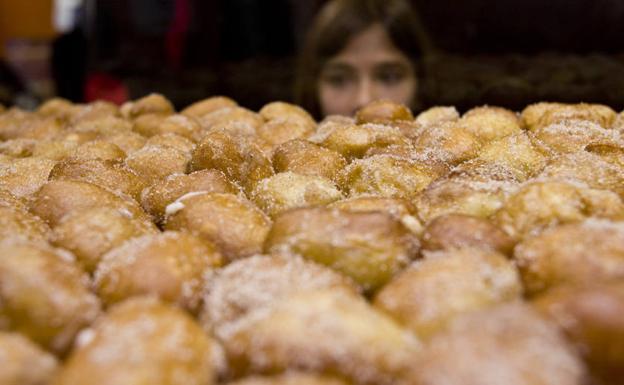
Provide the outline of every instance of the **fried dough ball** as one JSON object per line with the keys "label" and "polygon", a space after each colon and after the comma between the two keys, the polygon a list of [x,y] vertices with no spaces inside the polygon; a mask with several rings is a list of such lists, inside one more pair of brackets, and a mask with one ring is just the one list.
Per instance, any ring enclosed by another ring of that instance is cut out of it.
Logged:
{"label": "fried dough ball", "polygon": [[326,267],[295,257],[282,257],[259,255],[235,261],[224,268],[215,272],[207,278],[207,284],[201,320],[205,328],[211,330],[218,338],[223,339],[227,338],[229,332],[245,322],[247,316],[258,309],[265,308],[281,300],[294,293],[309,290],[331,289],[356,294],[358,290],[352,281],[346,277]]}
{"label": "fried dough ball", "polygon": [[37,217],[29,213],[23,208],[12,206],[5,206],[0,203],[0,241],[4,239],[13,239],[17,238],[26,240],[46,242],[50,237],[51,231],[47,224]]}
{"label": "fried dough ball", "polygon": [[454,175],[438,179],[429,185],[414,201],[419,217],[424,224],[439,216],[453,213],[470,215],[483,218],[488,217],[502,207],[508,196],[517,189],[518,183],[513,174],[504,168],[493,165],[489,165],[492,169],[501,171],[501,177],[497,178],[487,175]]}
{"label": "fried dough ball", "polygon": [[382,154],[356,160],[350,163],[338,179],[341,188],[351,196],[368,195],[375,195],[385,197],[412,199],[440,175],[434,169],[423,163],[391,155]]}
{"label": "fried dough ball", "polygon": [[4,141],[0,141],[0,154],[2,154],[11,157],[20,158],[27,157],[31,156],[36,145],[39,141],[32,139],[18,138]]}
{"label": "fried dough ball", "polygon": [[0,382],[4,385],[44,385],[49,384],[58,369],[59,364],[54,356],[49,353],[44,351],[39,347],[18,333],[9,333],[0,331]]}
{"label": "fried dough ball", "polygon": [[316,123],[310,114],[302,108],[296,105],[279,101],[277,102],[272,102],[265,105],[260,109],[259,114],[262,117],[267,121],[278,120],[284,120],[297,121],[305,125],[309,130],[313,130],[316,126]]}
{"label": "fried dough ball", "polygon": [[339,379],[321,375],[296,372],[289,372],[284,374],[271,376],[257,376],[249,377],[236,381],[227,383],[229,385],[347,385],[347,383]]}
{"label": "fried dough ball", "polygon": [[621,168],[624,168],[624,143],[620,144],[591,144],[585,147],[585,151],[595,154],[599,156],[604,160]]}
{"label": "fried dough ball", "polygon": [[36,112],[38,115],[46,117],[54,117],[59,118],[65,120],[69,120],[74,115],[77,110],[77,106],[76,106],[70,101],[66,99],[58,97],[56,97],[46,101],[39,106]]}
{"label": "fried dough ball", "polygon": [[536,308],[557,323],[576,346],[593,375],[603,381],[595,383],[616,384],[624,377],[624,285],[620,282],[611,284],[593,285],[589,287],[563,287],[554,289],[534,301]]}
{"label": "fried dough ball", "polygon": [[111,207],[105,206],[101,207],[93,207],[73,212],[63,217],[59,225],[55,227],[52,238],[54,244],[70,251],[76,256],[77,260],[86,271],[92,273],[105,253],[132,238],[144,235],[157,233],[158,229],[150,222],[130,217],[122,210]]}
{"label": "fried dough ball", "polygon": [[199,118],[202,116],[223,108],[227,108],[239,106],[236,102],[230,98],[223,96],[214,96],[196,102],[188,106],[183,110],[180,113],[187,116],[195,118]]}
{"label": "fried dough ball", "polygon": [[205,192],[228,193],[235,194],[240,191],[233,183],[229,181],[221,171],[210,169],[205,169],[186,174],[173,174],[163,179],[158,181],[143,191],[141,199],[141,206],[159,222],[164,220],[167,207],[177,199],[187,194],[197,192]]}
{"label": "fried dough ball", "polygon": [[9,135],[6,139],[23,138],[39,140],[52,140],[63,133],[64,129],[64,126],[60,119],[52,118],[42,118],[32,117],[23,122],[19,122],[13,127],[14,131],[13,135]]}
{"label": "fried dough ball", "polygon": [[149,234],[133,239],[111,250],[102,257],[94,276],[94,285],[99,296],[106,306],[134,296],[152,295],[168,302],[174,303],[192,312],[196,312],[200,304],[203,286],[202,281],[203,275],[210,270],[221,265],[222,258],[213,245],[193,235],[186,233],[168,231],[163,233]]}
{"label": "fried dough ball", "polygon": [[415,121],[423,126],[431,126],[438,125],[444,122],[453,122],[459,120],[460,116],[456,108],[452,106],[436,106],[428,109],[422,112],[416,117]]}
{"label": "fried dough ball", "polygon": [[266,241],[265,248],[270,253],[300,255],[307,259],[326,265],[350,277],[370,293],[384,284],[409,263],[417,255],[419,246],[417,237],[399,221],[386,213],[378,212],[351,212],[325,208],[303,208],[287,211],[277,216]]}
{"label": "fried dough ball", "polygon": [[99,300],[90,292],[88,276],[81,271],[74,262],[72,255],[62,250],[53,248],[41,243],[18,242],[9,240],[0,243],[0,283],[0,329],[18,331],[46,348],[58,353],[63,353],[69,347],[78,331],[92,322],[99,313]]}
{"label": "fried dough ball", "polygon": [[520,131],[520,133],[507,136],[501,139],[492,141],[483,147],[477,159],[484,162],[498,164],[503,166],[514,173],[517,179],[521,181],[525,181],[540,172],[546,166],[547,158],[535,149],[526,133]]}
{"label": "fried dough ball", "polygon": [[399,128],[395,127],[378,124],[366,124],[362,125],[340,124],[334,126],[331,130],[322,137],[317,138],[320,145],[334,151],[339,153],[348,160],[364,157],[369,150],[373,148],[382,148],[394,145],[405,145],[409,144],[408,138],[403,135]]}
{"label": "fried dough ball", "polygon": [[169,115],[175,113],[174,108],[170,101],[166,99],[162,94],[153,93],[139,99],[124,103],[120,109],[120,113],[127,118],[136,118],[142,115],[153,113]]}
{"label": "fried dough ball", "polygon": [[121,162],[125,159],[126,153],[118,146],[112,143],[102,140],[94,140],[82,144],[71,152],[68,158],[73,160],[80,161],[97,160]]}
{"label": "fried dough ball", "polygon": [[245,108],[237,106],[233,106],[233,107],[221,108],[207,114],[203,115],[199,118],[200,125],[205,132],[215,128],[230,126],[232,130],[237,130],[243,132],[255,133],[258,129],[265,121],[260,114]]}
{"label": "fried dough ball", "polygon": [[32,150],[32,157],[43,158],[53,160],[61,160],[69,156],[78,146],[78,142],[71,140],[44,140],[36,142]]}
{"label": "fried dough ball", "polygon": [[355,212],[372,212],[376,211],[385,212],[401,222],[401,223],[415,234],[421,234],[423,229],[422,225],[417,217],[415,207],[409,201],[399,198],[388,198],[373,196],[361,196],[363,197],[349,198],[331,203],[326,207]]}
{"label": "fried dough ball", "polygon": [[158,127],[158,134],[175,134],[186,138],[194,142],[199,141],[203,135],[202,129],[196,119],[182,114],[175,114],[167,117],[162,121]]}
{"label": "fried dough ball", "polygon": [[265,143],[272,147],[278,146],[291,140],[305,138],[314,133],[315,123],[313,122],[310,124],[305,121],[295,120],[287,118],[279,118],[268,121],[258,128],[257,133],[258,137]]}
{"label": "fried dough ball", "polygon": [[166,133],[162,134],[158,134],[151,137],[146,141],[146,146],[158,146],[169,147],[174,148],[190,156],[195,147],[195,143],[189,139],[183,136],[173,133]]}
{"label": "fried dough ball", "polygon": [[104,116],[88,120],[76,122],[72,124],[71,129],[75,134],[90,134],[99,137],[107,137],[123,133],[132,133],[132,123],[125,119],[115,116],[110,115],[108,116]]}
{"label": "fried dough ball", "polygon": [[119,194],[124,194],[133,198],[139,202],[141,193],[147,184],[146,180],[139,176],[133,171],[123,164],[115,161],[93,160],[80,160],[68,159],[64,161],[56,164],[50,173],[49,180],[71,180],[88,182]]}
{"label": "fried dough ball", "polygon": [[527,126],[531,131],[536,130],[549,125],[571,120],[586,121],[594,123],[604,128],[610,128],[616,117],[616,112],[607,106],[598,104],[584,104],[586,103],[574,104],[545,103],[541,106],[536,108],[530,112],[534,115],[529,120]]}
{"label": "fried dough ball", "polygon": [[515,113],[509,110],[498,107],[484,106],[474,108],[465,113],[458,122],[461,127],[471,133],[480,140],[485,143],[518,133],[522,131],[521,122]]}
{"label": "fried dough ball", "polygon": [[606,190],[599,190],[591,189],[565,182],[547,181],[530,183],[524,186],[509,198],[501,209],[497,211],[492,220],[514,239],[521,239],[529,235],[538,233],[547,228],[566,223],[579,222],[591,217],[624,220],[624,204],[617,194]]}
{"label": "fried dough ball", "polygon": [[423,154],[427,154],[437,160],[449,163],[454,165],[473,158],[478,155],[481,144],[477,137],[457,124],[452,122],[442,122],[439,124],[426,126],[415,135],[414,142],[414,146],[416,151]]}
{"label": "fried dough ball", "polygon": [[564,340],[555,326],[541,317],[527,305],[514,303],[499,306],[461,316],[452,323],[448,332],[442,333],[433,339],[412,366],[412,376],[404,384],[421,385],[437,385],[442,384],[465,385],[498,385],[502,384],[515,385],[584,385],[586,373],[582,364],[570,345]]}
{"label": "fried dough ball", "polygon": [[40,187],[46,183],[51,172],[56,163],[55,161],[37,158],[18,158],[12,160],[9,166],[0,165],[0,188],[7,190],[17,197],[26,197],[31,195],[37,191]]}
{"label": "fried dough ball", "polygon": [[27,204],[26,206],[26,201],[22,198],[17,197],[7,190],[0,188],[0,206],[5,207],[9,207],[13,209],[18,209],[27,211],[28,209]]}
{"label": "fried dough ball", "polygon": [[374,305],[388,314],[422,338],[427,339],[445,329],[449,322],[461,314],[485,308],[496,304],[519,299],[522,293],[522,286],[515,266],[502,255],[495,252],[475,249],[459,249],[446,251],[428,252],[425,259],[417,261],[391,281],[375,296]]}
{"label": "fried dough ball", "polygon": [[186,172],[190,159],[191,159],[189,154],[173,147],[158,145],[147,145],[127,156],[125,163],[140,176],[144,178],[152,184],[172,174],[182,174]]}
{"label": "fried dough ball", "polygon": [[588,121],[563,121],[536,129],[533,133],[533,141],[536,146],[544,152],[553,155],[582,151],[587,145],[594,144],[614,144],[622,142],[622,135],[618,132],[614,130],[606,129],[595,123]]}
{"label": "fried dough ball", "polygon": [[358,384],[392,384],[405,373],[421,350],[418,340],[412,335],[398,326],[388,317],[376,311],[361,297],[341,291],[326,289],[299,293],[277,302],[268,309],[261,309],[249,315],[245,322],[230,332],[224,341],[224,348],[235,373],[274,373],[286,370],[299,370],[325,374],[336,374]]}
{"label": "fried dough ball", "polygon": [[128,155],[140,149],[144,146],[147,141],[145,137],[135,132],[130,131],[128,132],[122,132],[115,134],[107,136],[103,139],[108,142],[116,145],[124,151]]}
{"label": "fried dough ball", "polygon": [[346,160],[337,152],[327,149],[309,141],[300,139],[295,139],[282,144],[276,147],[273,152],[272,160],[273,166],[277,172],[284,172],[288,171],[303,175],[320,176],[336,181],[337,176],[347,165]]}
{"label": "fried dough ball", "polygon": [[213,168],[222,171],[227,177],[239,182],[246,192],[251,192],[257,182],[272,175],[273,172],[270,161],[263,153],[256,143],[246,137],[234,134],[221,130],[213,130],[205,135],[194,151],[190,164],[190,171]]}
{"label": "fried dough ball", "polygon": [[411,111],[407,106],[387,100],[376,100],[360,108],[355,114],[356,124],[375,123],[390,123],[398,121],[410,121],[414,119]]}
{"label": "fried dough ball", "polygon": [[460,214],[447,214],[433,219],[426,227],[422,236],[422,249],[426,251],[447,251],[452,249],[473,248],[496,252],[506,255],[510,255],[515,244],[514,240],[503,231],[489,221],[485,219],[473,216]]}
{"label": "fried dough ball", "polygon": [[187,230],[214,243],[226,259],[230,261],[258,253],[262,251],[262,246],[271,227],[271,223],[264,213],[244,198],[233,194],[223,193],[201,193],[199,194],[188,194],[182,197],[172,204],[173,208],[168,210],[169,214],[165,222],[165,228],[169,230]]}
{"label": "fried dough ball", "polygon": [[138,133],[143,136],[148,137],[159,134],[159,129],[160,125],[169,116],[161,113],[149,113],[141,115],[134,119],[132,128],[134,132]]}
{"label": "fried dough ball", "polygon": [[545,291],[552,287],[564,284],[581,284],[595,282],[603,282],[609,279],[622,279],[624,275],[624,223],[591,219],[581,223],[566,224],[545,231],[538,235],[527,239],[516,246],[514,253],[514,257],[522,275],[527,294],[534,295]]}
{"label": "fried dough ball", "polygon": [[540,124],[540,121],[545,113],[550,110],[563,106],[563,103],[541,102],[538,103],[532,104],[524,108],[520,115],[522,121],[525,127],[530,131],[532,131],[538,128]]}
{"label": "fried dough ball", "polygon": [[539,177],[540,179],[570,181],[583,183],[592,188],[610,190],[616,192],[620,197],[624,198],[624,164],[622,167],[608,162],[598,155],[584,151],[567,154],[554,158],[542,172]]}
{"label": "fried dough ball", "polygon": [[64,180],[56,180],[48,182],[39,189],[33,196],[33,201],[30,208],[33,213],[44,220],[54,228],[66,214],[94,207],[108,206],[119,210],[128,217],[132,217],[141,220],[147,220],[148,218],[135,201],[129,198],[124,198],[116,195],[96,185],[87,182]]}
{"label": "fried dough ball", "polygon": [[79,337],[79,345],[71,354],[52,385],[137,385],[141,384],[160,385],[214,385],[215,369],[211,362],[215,354],[212,341],[193,320],[190,316],[175,307],[164,304],[152,298],[135,298],[124,302],[110,309],[108,313],[97,321],[92,328],[81,333]]}
{"label": "fried dough ball", "polygon": [[282,172],[274,175],[259,182],[250,195],[251,200],[255,202],[257,206],[270,216],[274,216],[286,210],[293,208],[320,205],[325,205],[342,198],[344,196],[329,179],[317,176],[302,175],[290,172]]}
{"label": "fried dough ball", "polygon": [[76,105],[76,110],[72,117],[72,123],[79,123],[109,117],[115,117],[120,116],[119,108],[113,103],[105,101],[97,101],[88,104],[80,105]]}

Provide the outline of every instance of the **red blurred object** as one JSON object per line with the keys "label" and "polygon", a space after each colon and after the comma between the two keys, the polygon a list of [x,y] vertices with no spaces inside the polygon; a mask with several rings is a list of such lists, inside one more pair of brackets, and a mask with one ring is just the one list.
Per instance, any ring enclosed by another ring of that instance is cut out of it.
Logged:
{"label": "red blurred object", "polygon": [[167,57],[170,66],[175,69],[179,69],[181,65],[183,52],[184,43],[188,31],[188,27],[191,20],[189,0],[176,0],[174,7],[174,14],[172,22],[166,35],[165,41]]}
{"label": "red blurred object", "polygon": [[125,84],[119,79],[111,75],[103,73],[94,73],[87,76],[85,87],[85,102],[92,102],[98,100],[110,101],[119,105],[125,102],[129,99],[129,93]]}

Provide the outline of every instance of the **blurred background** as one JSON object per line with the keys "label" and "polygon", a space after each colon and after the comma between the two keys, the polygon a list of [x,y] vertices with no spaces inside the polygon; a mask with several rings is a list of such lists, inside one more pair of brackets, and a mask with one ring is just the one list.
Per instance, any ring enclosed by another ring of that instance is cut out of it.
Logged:
{"label": "blurred background", "polygon": [[[228,95],[247,108],[257,109],[272,100],[292,101],[296,58],[306,32],[323,1],[316,0],[0,0],[0,103],[32,109],[45,98],[59,96],[78,102],[107,99],[118,103],[153,92],[163,93],[179,108],[211,95]],[[620,111],[624,106],[624,0],[411,0],[427,34],[428,49],[423,60],[425,77],[421,85],[423,105],[456,105],[461,111],[476,105],[493,104],[518,110],[534,101],[591,102],[604,103]]]}

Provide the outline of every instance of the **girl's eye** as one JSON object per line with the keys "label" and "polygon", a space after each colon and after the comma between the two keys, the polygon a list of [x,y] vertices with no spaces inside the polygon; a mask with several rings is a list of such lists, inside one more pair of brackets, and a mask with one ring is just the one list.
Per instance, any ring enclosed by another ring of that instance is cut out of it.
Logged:
{"label": "girl's eye", "polygon": [[377,80],[387,85],[394,85],[402,81],[405,77],[405,72],[400,70],[394,69],[388,69],[386,70],[379,71],[376,75]]}
{"label": "girl's eye", "polygon": [[330,73],[323,76],[323,81],[334,87],[343,87],[347,85],[351,80],[352,78],[349,74],[343,73]]}

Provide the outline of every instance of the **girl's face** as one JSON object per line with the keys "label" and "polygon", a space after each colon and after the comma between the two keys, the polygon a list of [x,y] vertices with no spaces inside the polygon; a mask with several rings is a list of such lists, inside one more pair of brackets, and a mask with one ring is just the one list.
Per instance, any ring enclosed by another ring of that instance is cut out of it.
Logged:
{"label": "girl's face", "polygon": [[353,37],[342,51],[327,61],[321,71],[318,88],[321,111],[324,115],[338,114],[343,115],[351,115],[359,108],[376,99],[385,99],[404,104],[409,106],[414,99],[417,88],[417,80],[414,67],[410,60],[394,45],[383,27],[379,24],[375,24]]}

